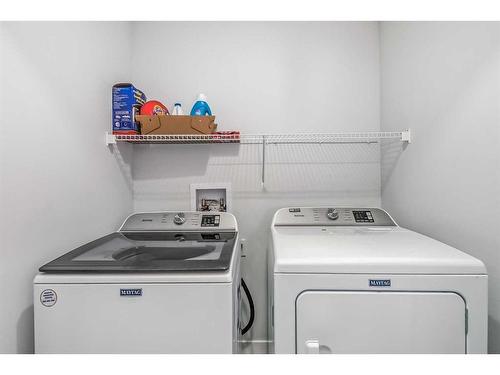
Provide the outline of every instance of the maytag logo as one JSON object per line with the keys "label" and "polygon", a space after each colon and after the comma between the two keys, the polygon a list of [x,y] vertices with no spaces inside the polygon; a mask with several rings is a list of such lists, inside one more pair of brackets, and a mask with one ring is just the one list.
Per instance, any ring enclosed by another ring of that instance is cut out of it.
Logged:
{"label": "maytag logo", "polygon": [[134,289],[120,289],[120,296],[142,296],[142,288],[136,288]]}
{"label": "maytag logo", "polygon": [[370,279],[369,282],[369,286],[372,287],[390,287],[391,285],[391,280],[389,279]]}

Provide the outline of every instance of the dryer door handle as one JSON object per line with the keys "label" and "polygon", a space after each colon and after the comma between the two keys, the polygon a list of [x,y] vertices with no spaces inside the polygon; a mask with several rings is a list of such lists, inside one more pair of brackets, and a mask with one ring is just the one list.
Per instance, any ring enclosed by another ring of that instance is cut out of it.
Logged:
{"label": "dryer door handle", "polygon": [[305,341],[306,350],[306,354],[319,354],[320,350],[320,347],[319,340],[311,339]]}

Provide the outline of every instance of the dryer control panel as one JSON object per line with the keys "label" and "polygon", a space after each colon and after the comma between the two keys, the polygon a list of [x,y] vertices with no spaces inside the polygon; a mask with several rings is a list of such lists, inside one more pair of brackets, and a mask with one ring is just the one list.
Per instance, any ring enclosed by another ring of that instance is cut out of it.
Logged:
{"label": "dryer control panel", "polygon": [[384,210],[377,208],[357,208],[313,207],[293,207],[281,209],[277,212],[274,219],[274,226],[396,226],[396,224]]}

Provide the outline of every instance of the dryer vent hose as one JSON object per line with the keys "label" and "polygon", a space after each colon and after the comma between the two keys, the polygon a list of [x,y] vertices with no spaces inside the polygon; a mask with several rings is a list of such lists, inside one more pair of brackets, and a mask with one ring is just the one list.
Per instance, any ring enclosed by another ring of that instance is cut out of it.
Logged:
{"label": "dryer vent hose", "polygon": [[241,280],[241,286],[242,286],[248,301],[250,312],[250,317],[248,322],[245,327],[241,329],[241,334],[244,335],[249,331],[252,326],[254,322],[255,315],[254,304],[251,294],[243,278]]}

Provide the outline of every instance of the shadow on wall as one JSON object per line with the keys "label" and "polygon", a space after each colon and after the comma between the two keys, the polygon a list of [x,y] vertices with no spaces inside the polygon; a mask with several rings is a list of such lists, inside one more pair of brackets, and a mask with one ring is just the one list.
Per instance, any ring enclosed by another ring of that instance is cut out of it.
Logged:
{"label": "shadow on wall", "polygon": [[29,354],[34,353],[34,309],[33,305],[31,305],[23,310],[17,322],[17,353]]}
{"label": "shadow on wall", "polygon": [[[327,194],[347,192],[379,195],[380,185],[380,144],[294,144],[268,145],[266,149],[264,170],[263,161],[262,145],[154,145],[150,147],[141,145],[135,146],[133,171],[134,199],[154,199],[168,193],[169,197],[189,193],[189,183],[231,182],[234,195],[244,194],[279,193],[291,194],[306,192],[310,194],[323,193]],[[265,186],[260,183],[264,172]]]}
{"label": "shadow on wall", "polygon": [[499,354],[500,352],[500,347],[495,346],[496,342],[496,338],[500,337],[500,321],[496,320],[494,316],[489,315],[488,320],[488,353],[493,354]]}
{"label": "shadow on wall", "polygon": [[134,166],[134,172],[133,176],[134,180],[140,180],[168,178],[177,178],[204,175],[211,160],[232,160],[239,159],[240,164],[244,162],[240,157],[240,147],[245,147],[245,145],[233,144],[151,144],[147,145],[136,145],[134,150],[137,162]]}
{"label": "shadow on wall", "polygon": [[133,158],[133,144],[108,145],[109,150],[114,156],[116,160],[128,188],[132,192],[133,190],[132,166]]}
{"label": "shadow on wall", "polygon": [[382,191],[383,191],[392,174],[397,163],[404,150],[405,150],[409,144],[394,140],[383,140],[381,143],[381,187]]}

